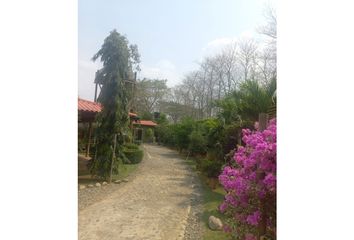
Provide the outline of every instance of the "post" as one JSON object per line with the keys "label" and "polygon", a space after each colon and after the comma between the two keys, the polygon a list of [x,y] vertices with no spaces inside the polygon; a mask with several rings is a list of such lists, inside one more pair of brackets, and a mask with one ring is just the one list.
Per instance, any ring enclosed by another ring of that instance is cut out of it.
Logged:
{"label": "post", "polygon": [[237,133],[237,143],[238,145],[242,145],[242,130],[240,129]]}
{"label": "post", "polygon": [[262,131],[266,129],[268,121],[268,114],[264,113],[260,113],[259,116],[259,130]]}
{"label": "post", "polygon": [[111,165],[110,174],[110,178],[109,183],[113,182],[112,181],[112,175],[113,167],[113,163],[115,159],[115,155],[116,143],[117,134],[115,134],[114,137],[114,142],[113,149],[112,158]]}
{"label": "post", "polygon": [[98,159],[97,158],[97,143],[95,140],[95,149],[94,160]]}
{"label": "post", "polygon": [[97,102],[97,87],[98,83],[95,84],[95,89],[94,102]]}
{"label": "post", "polygon": [[[261,220],[258,227],[258,239],[262,239],[262,235],[263,236],[266,234],[267,222],[266,223],[267,217],[266,206],[265,202],[266,196],[265,197],[260,203],[261,219]],[[259,116],[259,131],[262,131],[266,129],[267,128],[268,120],[268,114],[264,113],[260,113]],[[259,172],[257,175],[258,180],[257,182],[265,177],[264,174],[264,172]]]}
{"label": "post", "polygon": [[89,132],[87,145],[86,152],[85,156],[88,157],[90,152],[90,141],[92,133],[92,122],[89,122]]}

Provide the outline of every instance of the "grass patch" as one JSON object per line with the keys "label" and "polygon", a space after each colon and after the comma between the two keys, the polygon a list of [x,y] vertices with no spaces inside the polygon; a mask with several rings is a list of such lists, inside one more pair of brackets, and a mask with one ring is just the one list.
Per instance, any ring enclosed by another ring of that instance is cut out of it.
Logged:
{"label": "grass patch", "polygon": [[128,177],[131,173],[135,171],[139,165],[140,164],[122,164],[120,170],[120,174],[118,175],[113,176],[113,178],[111,179],[117,180],[122,179]]}
{"label": "grass patch", "polygon": [[230,236],[222,231],[212,231],[208,226],[208,220],[211,215],[221,219],[225,223],[225,216],[219,212],[218,207],[224,199],[225,192],[223,188],[219,185],[214,189],[210,188],[208,184],[208,178],[199,171],[197,171],[196,164],[196,159],[192,157],[188,157],[184,155],[185,163],[189,165],[195,171],[196,171],[202,183],[203,203],[203,213],[202,218],[204,230],[203,240],[225,240],[230,239]]}
{"label": "grass patch", "polygon": [[203,182],[203,189],[204,205],[204,209],[202,217],[205,229],[203,239],[206,240],[221,240],[230,239],[228,235],[225,233],[221,231],[212,231],[208,226],[208,220],[211,215],[221,219],[223,223],[224,221],[225,223],[225,219],[224,215],[219,212],[218,207],[221,203],[223,201],[224,195],[225,193],[223,188],[219,186],[215,189],[211,189],[206,183],[204,179]]}

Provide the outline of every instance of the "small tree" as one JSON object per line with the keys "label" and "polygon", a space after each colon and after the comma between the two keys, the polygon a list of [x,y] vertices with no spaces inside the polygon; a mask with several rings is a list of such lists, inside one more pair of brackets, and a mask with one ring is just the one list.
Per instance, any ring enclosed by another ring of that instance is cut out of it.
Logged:
{"label": "small tree", "polygon": [[[98,124],[96,134],[97,140],[96,153],[90,169],[92,175],[96,175],[106,179],[112,174],[118,174],[119,157],[122,153],[122,148],[124,141],[124,137],[127,133],[129,120],[127,107],[128,101],[128,93],[125,87],[125,80],[132,72],[134,65],[139,63],[139,56],[136,45],[131,45],[128,48],[128,40],[114,29],[105,40],[100,50],[93,56],[92,60],[95,61],[99,58],[103,63],[103,67],[96,76],[95,82],[102,84],[102,88],[97,101],[102,104],[103,108],[97,118]],[[116,147],[114,152],[114,145],[116,135]]]}

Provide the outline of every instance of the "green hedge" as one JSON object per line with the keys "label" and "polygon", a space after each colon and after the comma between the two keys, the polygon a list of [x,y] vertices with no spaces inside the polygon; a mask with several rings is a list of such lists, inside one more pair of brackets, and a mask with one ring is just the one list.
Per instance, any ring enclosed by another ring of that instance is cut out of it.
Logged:
{"label": "green hedge", "polygon": [[141,162],[143,157],[143,150],[139,149],[130,149],[126,148],[122,150],[125,156],[129,161],[129,163],[134,164]]}
{"label": "green hedge", "polygon": [[205,136],[203,136],[201,131],[195,130],[189,135],[189,140],[190,142],[188,147],[190,152],[193,154],[205,154],[207,151],[207,142]]}

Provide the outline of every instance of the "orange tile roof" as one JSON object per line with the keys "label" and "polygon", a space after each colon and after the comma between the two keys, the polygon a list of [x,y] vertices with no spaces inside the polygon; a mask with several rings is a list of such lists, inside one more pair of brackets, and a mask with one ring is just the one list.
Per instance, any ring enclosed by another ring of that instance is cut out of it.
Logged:
{"label": "orange tile roof", "polygon": [[[81,111],[92,112],[97,113],[101,111],[102,109],[102,107],[100,103],[90,101],[78,98],[78,110]],[[138,115],[135,113],[129,112],[129,116],[131,117],[135,117]]]}
{"label": "orange tile roof", "polygon": [[101,104],[78,98],[78,110],[81,111],[95,112],[97,113],[101,111],[102,109]]}
{"label": "orange tile roof", "polygon": [[156,126],[158,125],[154,122],[149,120],[142,120],[132,123],[136,125],[151,126]]}

